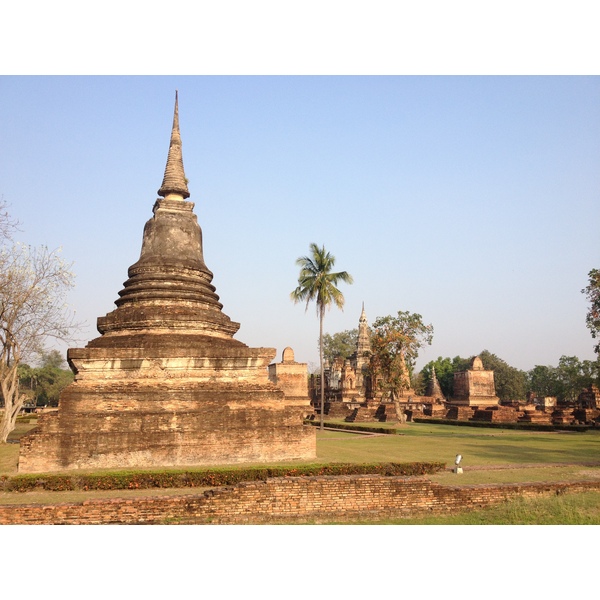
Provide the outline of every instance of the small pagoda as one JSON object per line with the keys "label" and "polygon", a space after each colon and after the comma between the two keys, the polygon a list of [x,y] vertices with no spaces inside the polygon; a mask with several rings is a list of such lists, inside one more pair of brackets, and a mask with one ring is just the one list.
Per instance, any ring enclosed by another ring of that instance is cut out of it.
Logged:
{"label": "small pagoda", "polygon": [[22,439],[18,469],[22,473],[105,468],[210,465],[314,459],[316,455],[315,429],[302,424],[309,405],[308,397],[288,396],[268,378],[268,367],[277,352],[271,348],[251,348],[232,338],[240,326],[224,314],[212,281],[213,275],[204,262],[201,230],[194,212],[184,171],[176,94],[170,145],[163,181],[150,219],[145,225],[140,259],[128,269],[128,277],[111,313],[97,319],[99,335],[84,348],[68,349],[67,359],[76,379],[61,393],[58,411],[41,416],[38,426]]}

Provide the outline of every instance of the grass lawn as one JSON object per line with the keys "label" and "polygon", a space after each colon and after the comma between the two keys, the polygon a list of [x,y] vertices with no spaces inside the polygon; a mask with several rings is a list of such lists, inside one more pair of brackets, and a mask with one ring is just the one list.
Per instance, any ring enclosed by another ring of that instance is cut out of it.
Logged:
{"label": "grass lawn", "polygon": [[519,431],[511,429],[476,428],[420,423],[408,423],[394,426],[397,435],[362,435],[326,430],[318,435],[318,459],[326,462],[411,461],[440,461],[452,465],[457,453],[463,454],[463,467],[538,464],[564,464],[600,462],[600,431],[574,432],[553,432]]}

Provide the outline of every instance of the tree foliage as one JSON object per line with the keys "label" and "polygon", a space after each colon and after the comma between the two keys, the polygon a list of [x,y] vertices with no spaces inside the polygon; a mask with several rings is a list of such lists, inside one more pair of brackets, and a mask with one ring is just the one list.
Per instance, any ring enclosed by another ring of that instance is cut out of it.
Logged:
{"label": "tree foliage", "polygon": [[424,345],[430,345],[433,338],[433,326],[423,324],[422,315],[405,311],[398,311],[397,316],[378,317],[372,326],[370,371],[381,392],[394,400],[402,390],[410,388],[410,376],[420,348]]}
{"label": "tree foliage", "polygon": [[[586,316],[586,325],[590,331],[593,339],[600,338],[600,269],[593,269],[588,273],[589,281],[587,286],[581,290],[585,295],[590,304],[588,312]],[[594,351],[600,356],[600,340],[594,347]]]}
{"label": "tree foliage", "polygon": [[527,376],[525,372],[509,365],[502,359],[486,350],[483,350],[479,355],[485,369],[494,371],[494,381],[496,394],[502,403],[525,401],[527,392]]}
{"label": "tree foliage", "polygon": [[585,360],[581,361],[575,356],[568,356],[562,355],[556,367],[537,365],[527,373],[529,389],[539,397],[554,396],[561,402],[575,402],[580,393],[586,388],[593,384],[600,385],[600,358],[595,361]]}
{"label": "tree foliage", "polygon": [[538,398],[553,397],[562,397],[562,387],[559,381],[557,369],[551,366],[537,365],[527,373],[528,379],[528,389],[534,393]]}
{"label": "tree foliage", "polygon": [[66,364],[62,354],[56,350],[41,353],[40,366],[35,369],[27,364],[21,364],[18,369],[20,390],[27,403],[31,403],[37,406],[57,406],[61,390],[73,381],[74,376],[71,370],[64,368]]}
{"label": "tree foliage", "polygon": [[7,235],[0,250],[0,394],[5,405],[0,424],[0,443],[5,442],[9,433],[14,429],[16,418],[26,398],[19,391],[18,366],[42,351],[46,342],[51,338],[64,340],[69,338],[77,326],[70,311],[64,301],[67,291],[72,287],[74,278],[69,265],[62,260],[59,250],[50,251],[45,247],[33,248],[23,244],[13,244]]}
{"label": "tree foliage", "polygon": [[324,359],[331,363],[336,357],[340,357],[345,360],[354,354],[357,348],[358,332],[357,328],[336,333],[331,335],[327,333],[323,335],[323,349]]}
{"label": "tree foliage", "polygon": [[319,247],[316,243],[311,243],[309,247],[311,254],[300,257],[296,260],[296,265],[300,267],[297,287],[290,295],[294,303],[306,302],[306,311],[311,301],[315,302],[319,323],[320,377],[321,387],[320,425],[323,429],[324,387],[324,368],[323,325],[325,311],[334,305],[343,310],[344,302],[344,295],[337,287],[341,283],[352,284],[353,280],[352,276],[345,271],[337,272],[332,271],[335,264],[335,257],[325,250],[324,246]]}
{"label": "tree foliage", "polygon": [[463,371],[469,367],[469,360],[457,356],[452,359],[448,357],[438,357],[435,361],[431,361],[424,366],[421,372],[423,376],[424,387],[426,387],[431,380],[432,374],[432,370],[434,369],[443,394],[447,399],[453,395],[454,373],[459,371]]}
{"label": "tree foliage", "polygon": [[47,368],[62,369],[66,366],[66,362],[64,357],[62,353],[55,349],[47,351],[41,351],[40,356],[39,363],[42,368]]}

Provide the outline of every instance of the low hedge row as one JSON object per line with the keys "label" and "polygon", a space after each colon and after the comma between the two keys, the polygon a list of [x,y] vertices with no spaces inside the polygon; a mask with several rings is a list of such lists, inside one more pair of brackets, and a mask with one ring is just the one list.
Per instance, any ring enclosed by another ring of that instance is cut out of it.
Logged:
{"label": "low hedge row", "polygon": [[450,425],[472,427],[498,428],[503,429],[525,430],[536,431],[572,431],[585,432],[596,427],[585,425],[573,425],[565,424],[561,425],[555,424],[545,424],[521,422],[499,422],[477,421],[464,421],[448,419],[426,418],[414,418],[414,423],[422,423]]}
{"label": "low hedge row", "polygon": [[303,465],[292,467],[269,467],[231,468],[198,470],[137,472],[131,471],[85,474],[43,475],[37,474],[0,477],[0,490],[7,492],[23,492],[42,489],[50,491],[146,489],[158,488],[213,487],[236,484],[245,481],[263,481],[268,478],[281,477],[370,474],[378,474],[386,476],[417,476],[435,473],[445,469],[445,463],[434,462],[430,463],[390,463],[356,464]]}
{"label": "low hedge row", "polygon": [[[546,424],[519,422],[461,421],[463,420],[434,418],[429,417],[423,418],[417,417],[412,420],[416,423],[451,425],[461,427],[473,427],[506,429],[538,431],[572,431],[585,432],[589,430],[599,428],[590,425]],[[359,431],[395,435],[400,431],[392,427],[390,428],[363,426],[352,423],[345,423],[325,422],[326,429],[338,429],[352,431]],[[319,423],[314,421],[305,421],[305,423],[315,426],[319,426]]]}

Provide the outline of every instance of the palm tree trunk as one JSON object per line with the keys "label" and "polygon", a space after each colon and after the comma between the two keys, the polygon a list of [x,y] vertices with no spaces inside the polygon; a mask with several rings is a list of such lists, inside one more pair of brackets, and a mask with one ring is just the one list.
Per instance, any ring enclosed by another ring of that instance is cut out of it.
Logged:
{"label": "palm tree trunk", "polygon": [[324,371],[323,348],[323,329],[324,311],[324,307],[321,307],[319,312],[320,322],[319,348],[320,352],[320,430],[322,431],[324,428],[324,407],[325,385]]}

